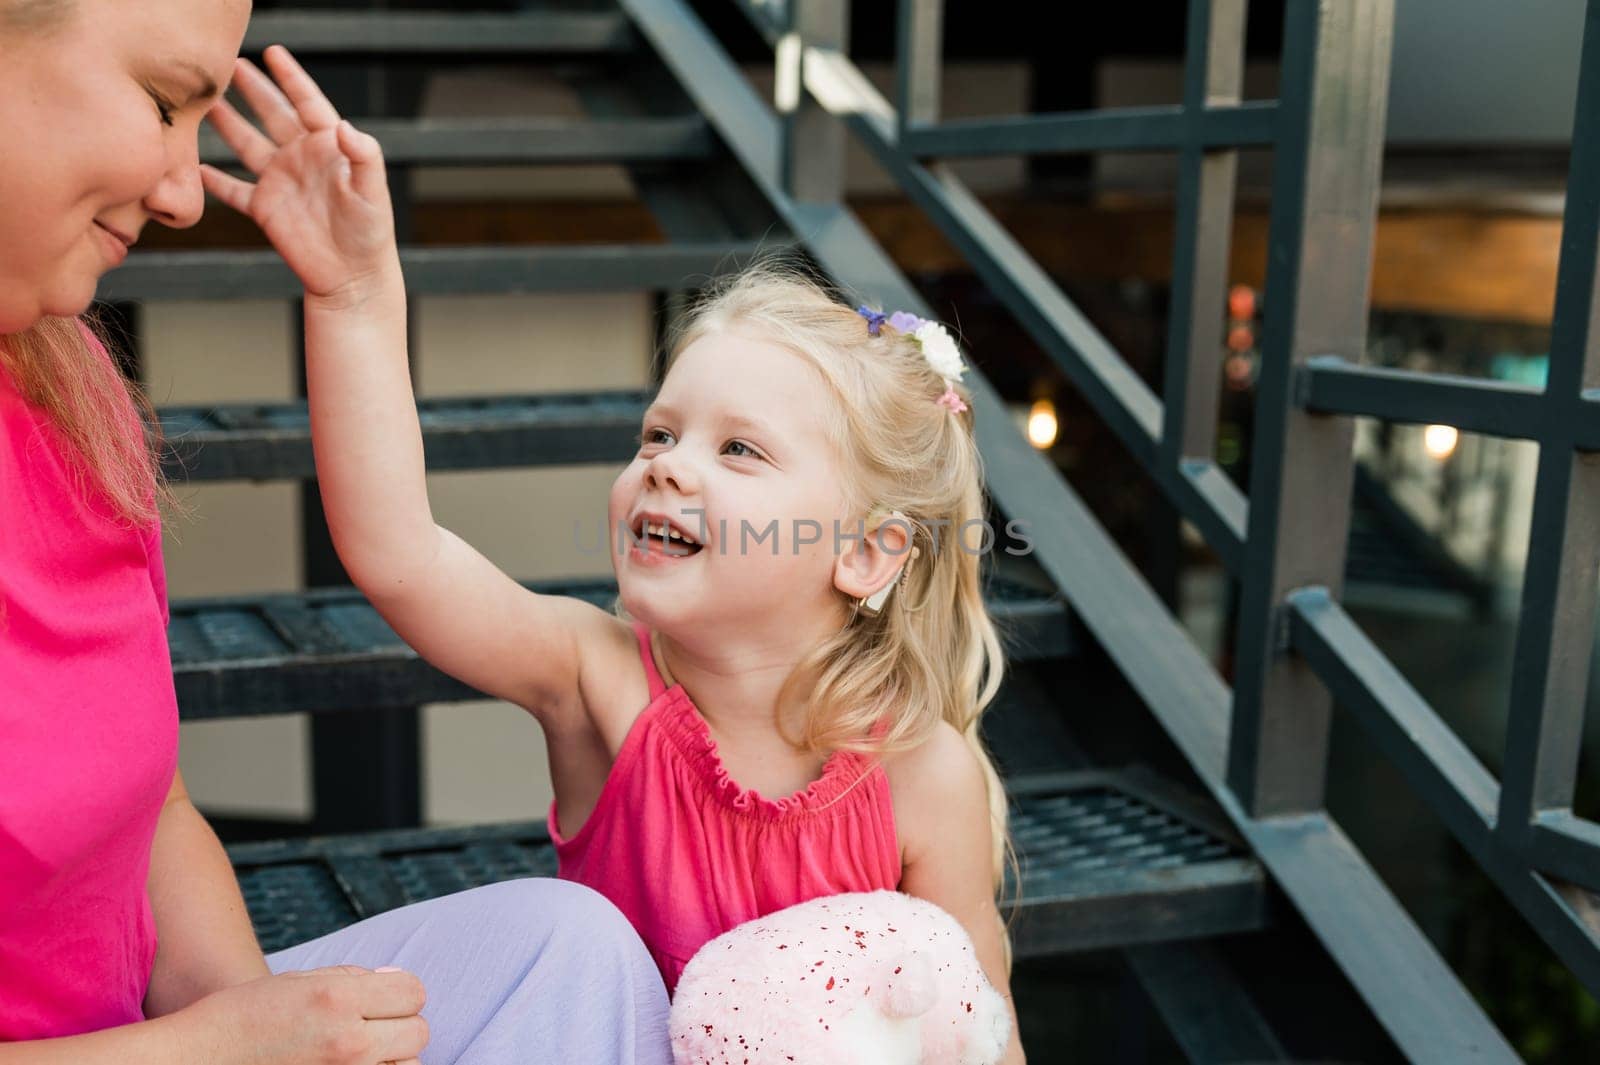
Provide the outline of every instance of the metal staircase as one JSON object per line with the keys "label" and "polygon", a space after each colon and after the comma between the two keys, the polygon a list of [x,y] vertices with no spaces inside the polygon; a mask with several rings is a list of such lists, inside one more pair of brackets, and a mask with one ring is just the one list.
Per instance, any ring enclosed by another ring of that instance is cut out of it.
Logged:
{"label": "metal staircase", "polygon": [[[1535,538],[1556,534],[1555,570],[1529,572],[1532,606],[1575,626],[1594,616],[1595,482],[1600,373],[1588,328],[1600,194],[1600,156],[1576,150],[1561,304],[1549,395],[1503,398],[1482,385],[1364,371],[1359,365],[1393,0],[1288,0],[1281,101],[1239,102],[1244,0],[1190,0],[1185,103],[1175,108],[953,122],[938,120],[939,1],[902,0],[897,107],[878,94],[848,58],[843,0],[731,0],[775,48],[781,113],[756,94],[683,0],[624,0],[502,11],[259,11],[245,43],[385,63],[426,59],[556,62],[591,111],[583,120],[415,120],[372,94],[334,102],[382,140],[392,169],[407,286],[412,294],[596,290],[676,292],[774,245],[794,243],[835,279],[892,307],[931,312],[841,199],[841,137],[855,135],[965,257],[1243,583],[1238,687],[1230,690],[1055,469],[1018,434],[999,395],[974,371],[976,423],[997,510],[1030,526],[1035,554],[1021,567],[992,574],[988,600],[1020,669],[995,711],[1022,866],[1017,956],[1119,948],[1192,1061],[1286,1060],[1281,1044],[1217,956],[1218,936],[1271,932],[1276,905],[1293,907],[1405,1057],[1422,1062],[1514,1061],[1515,1053],[1321,805],[1331,689],[1363,721],[1591,992],[1600,990],[1600,946],[1547,873],[1600,888],[1600,830],[1561,811],[1572,781],[1559,743],[1572,735],[1574,689],[1548,665],[1570,636],[1547,624],[1519,652],[1519,687],[1539,714],[1513,741],[1523,758],[1505,795],[1339,608],[1352,484],[1348,414],[1437,421],[1566,444],[1543,467]],[[937,158],[967,155],[1111,150],[1177,150],[1182,160],[1166,401],[1152,392]],[[396,721],[377,748],[384,788],[415,788],[415,705],[475,695],[420,661],[352,588],[173,603],[170,636],[181,713],[188,719],[295,713]],[[368,810],[375,832],[230,848],[264,947],[272,950],[409,901],[507,877],[552,874],[555,861],[540,823],[419,830],[400,806]],[[403,172],[420,164],[607,162],[625,166],[665,239],[640,245],[410,247]],[[1259,450],[1248,501],[1212,460],[1234,150],[1255,144],[1275,149],[1272,260],[1258,417]],[[645,396],[619,392],[420,401],[430,470],[625,462]],[[304,404],[162,409],[174,478],[267,481],[315,477]],[[1064,731],[1065,678],[1089,644],[1115,666],[1187,762],[1202,791],[1135,766],[1097,769]],[[295,279],[270,251],[137,252],[104,283],[106,300],[297,298]],[[1578,121],[1600,116],[1600,36],[1591,10]],[[529,585],[608,604],[615,586],[594,580]],[[1044,734],[1058,737],[1053,764],[1037,764]],[[1588,592],[1556,589],[1587,572]],[[339,583],[325,557],[320,583]]]}

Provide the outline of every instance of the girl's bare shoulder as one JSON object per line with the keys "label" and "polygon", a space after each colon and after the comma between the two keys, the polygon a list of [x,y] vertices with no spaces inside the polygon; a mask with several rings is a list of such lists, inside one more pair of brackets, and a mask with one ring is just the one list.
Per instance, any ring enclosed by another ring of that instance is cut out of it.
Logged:
{"label": "girl's bare shoulder", "polygon": [[613,614],[583,600],[571,599],[566,606],[570,631],[578,658],[578,682],[570,703],[558,716],[565,724],[592,727],[609,741],[613,733],[624,735],[633,718],[649,702],[649,685],[640,656],[640,650],[633,626]]}
{"label": "girl's bare shoulder", "polygon": [[941,720],[926,739],[912,747],[884,755],[882,761],[890,789],[898,833],[904,854],[911,857],[921,850],[923,844],[936,840],[952,807],[973,804],[986,810],[986,786],[982,769],[972,748],[953,725]]}

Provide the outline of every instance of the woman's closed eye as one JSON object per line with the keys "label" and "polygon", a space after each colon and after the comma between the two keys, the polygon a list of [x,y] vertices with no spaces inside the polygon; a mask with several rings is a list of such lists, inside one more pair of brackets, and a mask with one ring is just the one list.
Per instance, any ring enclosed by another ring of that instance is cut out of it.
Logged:
{"label": "woman's closed eye", "polygon": [[163,124],[169,126],[174,125],[173,116],[175,108],[159,94],[152,90],[146,90],[156,103],[159,115]]}

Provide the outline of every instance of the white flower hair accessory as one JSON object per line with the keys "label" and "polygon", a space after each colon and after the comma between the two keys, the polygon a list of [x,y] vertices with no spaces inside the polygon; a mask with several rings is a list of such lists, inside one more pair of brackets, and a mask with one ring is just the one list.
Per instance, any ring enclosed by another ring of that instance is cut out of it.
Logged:
{"label": "white flower hair accessory", "polygon": [[947,383],[947,388],[936,402],[956,413],[968,410],[967,405],[954,389],[966,369],[955,340],[944,326],[903,311],[898,311],[888,316],[862,305],[857,310],[867,321],[870,336],[879,336],[881,325],[886,322],[898,332],[905,334],[917,342],[929,364]]}

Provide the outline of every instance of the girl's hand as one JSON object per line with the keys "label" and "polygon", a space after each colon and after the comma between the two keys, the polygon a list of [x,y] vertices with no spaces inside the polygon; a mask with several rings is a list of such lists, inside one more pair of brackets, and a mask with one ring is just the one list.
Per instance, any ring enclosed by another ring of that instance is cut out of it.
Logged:
{"label": "girl's hand", "polygon": [[237,60],[234,82],[271,137],[265,136],[224,99],[207,114],[215,129],[258,180],[253,185],[205,164],[201,168],[203,184],[213,196],[254,220],[303,283],[309,296],[356,304],[385,279],[389,267],[398,267],[392,208],[381,150],[377,140],[343,121],[317,85],[282,45],[268,47],[264,57],[273,79],[243,57]]}

